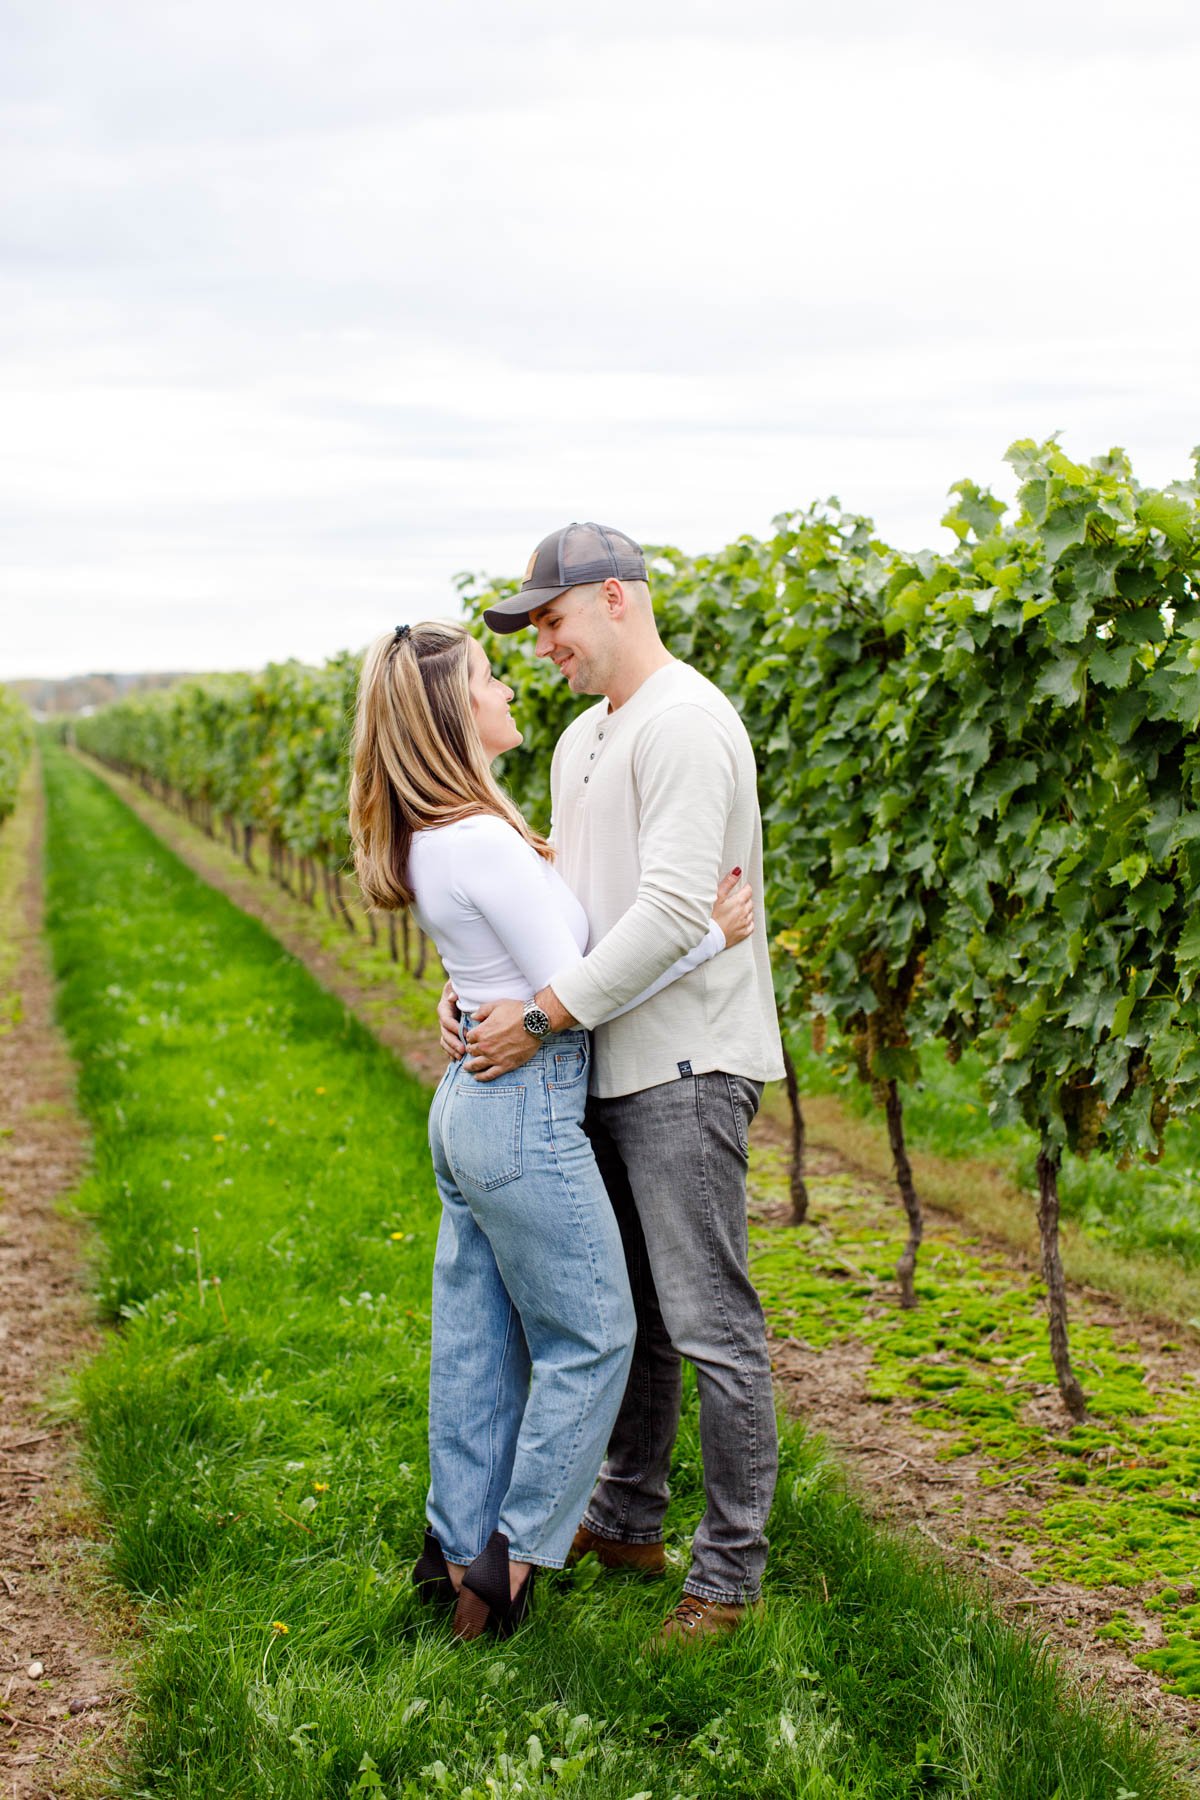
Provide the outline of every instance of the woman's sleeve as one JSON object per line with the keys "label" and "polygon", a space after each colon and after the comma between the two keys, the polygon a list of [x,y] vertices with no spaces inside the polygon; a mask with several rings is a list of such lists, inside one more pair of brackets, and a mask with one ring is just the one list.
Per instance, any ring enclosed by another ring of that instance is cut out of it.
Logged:
{"label": "woman's sleeve", "polygon": [[555,970],[579,962],[583,955],[555,898],[538,855],[511,825],[496,817],[479,816],[457,842],[453,884],[486,921],[534,993],[548,984]]}
{"label": "woman's sleeve", "polygon": [[631,1011],[678,979],[714,957],[726,948],[726,939],[715,919],[710,921],[708,931],[695,948],[681,957],[635,998],[605,1017],[600,1023],[607,1023]]}
{"label": "woman's sleeve", "polygon": [[[581,962],[583,954],[558,905],[536,852],[502,819],[481,815],[457,843],[454,879],[457,890],[478,910],[535,993],[551,984],[556,972]],[[603,1020],[621,1016],[722,951],[727,946],[722,930],[713,919],[703,938],[639,994]]]}

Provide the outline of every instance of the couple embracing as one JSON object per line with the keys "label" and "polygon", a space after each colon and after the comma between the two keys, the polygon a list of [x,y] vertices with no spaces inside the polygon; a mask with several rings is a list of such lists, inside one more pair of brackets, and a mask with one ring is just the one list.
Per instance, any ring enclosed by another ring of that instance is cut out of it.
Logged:
{"label": "couple embracing", "polygon": [[776,1424],[762,1310],[747,1271],[746,1178],[748,1134],[765,1082],[783,1073],[762,906],[762,842],[753,752],[737,711],[713,684],[668,653],[657,634],[642,550],[622,533],[592,523],[567,525],[537,546],[519,592],[483,613],[494,633],[531,628],[574,692],[601,697],[563,732],[552,762],[553,842],[538,837],[494,780],[490,764],[522,740],[483,646],[457,624],[400,626],[370,647],[360,682],[350,816],[360,887],[376,907],[410,906],[440,953],[449,980],[438,1013],[449,1064],[430,1107],[430,1146],[443,1210],[434,1269],[428,1527],[414,1579],[423,1597],[448,1608],[458,1638],[511,1631],[526,1614],[537,1568],[558,1569],[593,1551],[604,1568],[664,1574],[663,1528],[685,1357],[696,1366],[706,1503],[681,1597],[654,1641],[659,1648],[730,1630],[758,1606],[776,1464]]}

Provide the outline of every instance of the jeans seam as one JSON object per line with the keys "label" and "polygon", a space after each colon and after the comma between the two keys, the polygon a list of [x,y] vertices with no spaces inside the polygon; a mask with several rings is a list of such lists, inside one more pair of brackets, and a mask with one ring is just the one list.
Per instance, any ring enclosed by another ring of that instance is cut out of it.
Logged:
{"label": "jeans seam", "polygon": [[[497,1366],[497,1388],[488,1430],[488,1465],[487,1476],[482,1488],[482,1502],[485,1509],[491,1490],[496,1467],[495,1443],[496,1423],[500,1408],[501,1377],[510,1346],[515,1308],[510,1300],[508,1314],[505,1325],[504,1340]],[[481,1552],[484,1538],[483,1528],[486,1521],[486,1512],[481,1510],[477,1524],[477,1536]]]}
{"label": "jeans seam", "polygon": [[[641,1428],[639,1442],[639,1459],[643,1478],[648,1466],[653,1445],[651,1431],[653,1403],[653,1388],[649,1359],[643,1357],[641,1374],[642,1382]],[[644,1293],[647,1276],[653,1281],[653,1273],[639,1218],[637,1218],[638,1238],[637,1255],[640,1290]],[[623,1502],[621,1510],[621,1525],[626,1531],[633,1500],[633,1489],[627,1486],[623,1491]],[[656,1539],[640,1540],[635,1535],[625,1541],[657,1541]],[[634,1202],[634,1212],[637,1217],[637,1206]],[[641,1330],[641,1321],[635,1329]]]}
{"label": "jeans seam", "polygon": [[[627,1270],[635,1311],[635,1332],[632,1375],[639,1381],[641,1392],[638,1451],[641,1479],[648,1465],[651,1447],[651,1414],[653,1394],[650,1368],[646,1358],[637,1358],[637,1339],[644,1329],[639,1299],[644,1290],[648,1260],[635,1200],[630,1192],[630,1199],[637,1236],[635,1240],[637,1281],[626,1255]],[[590,1501],[582,1522],[611,1541],[633,1543],[661,1541],[661,1531],[653,1537],[629,1532],[628,1523],[634,1497],[632,1483],[621,1482],[619,1503],[615,1506],[616,1524],[597,1529],[592,1520]],[[603,1485],[603,1465],[597,1484]]]}
{"label": "jeans seam", "polygon": [[[575,1217],[574,1222],[577,1231],[583,1226],[582,1210],[569,1174],[563,1167],[559,1153],[559,1146],[554,1133],[553,1117],[548,1086],[545,1096],[548,1127],[548,1136],[557,1175],[570,1200]],[[559,1465],[557,1501],[564,1489],[568,1469],[581,1441],[584,1419],[587,1414],[595,1384],[595,1370],[594,1365],[589,1375],[584,1403],[581,1407],[571,1448]],[[594,1314],[600,1324],[605,1326],[605,1341],[610,1335],[599,1304],[600,1285],[596,1264],[595,1242],[589,1230],[585,1239],[592,1278],[592,1304]]]}
{"label": "jeans seam", "polygon": [[[714,1242],[712,1185],[710,1180],[708,1135],[701,1097],[702,1080],[696,1080],[694,1097],[700,1150],[703,1203],[707,1234],[711,1285],[715,1296],[726,1339],[735,1362],[739,1382],[746,1394],[749,1431],[749,1489],[753,1515],[760,1531],[765,1521],[760,1518],[758,1421],[754,1379],[747,1369],[730,1322],[723,1286],[720,1280]],[[707,1598],[719,1598],[719,1595],[707,1594]]]}

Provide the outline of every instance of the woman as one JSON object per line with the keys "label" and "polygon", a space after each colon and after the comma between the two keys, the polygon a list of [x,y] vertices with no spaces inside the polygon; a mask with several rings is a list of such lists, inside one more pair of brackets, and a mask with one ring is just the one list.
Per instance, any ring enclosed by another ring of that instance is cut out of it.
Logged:
{"label": "woman", "polygon": [[[590,1052],[587,1032],[570,1029],[545,1038],[524,1067],[488,1083],[476,1082],[460,1061],[448,1067],[430,1108],[430,1143],[443,1212],[434,1267],[428,1528],[414,1579],[424,1597],[455,1603],[454,1631],[461,1638],[511,1630],[525,1613],[536,1567],[562,1568],[604,1453],[626,1382],[636,1326],[618,1229],[582,1125]],[[514,693],[493,675],[482,647],[458,624],[429,622],[389,632],[368,649],[359,685],[349,815],[359,884],[369,904],[386,909],[409,905],[437,947],[469,1027],[473,1010],[492,1000],[533,995],[588,947],[584,910],[553,869],[553,852],[499,788],[489,765],[523,740],[508,708]],[[753,906],[735,871],[722,882],[714,921],[704,939],[631,1006],[751,932]]]}

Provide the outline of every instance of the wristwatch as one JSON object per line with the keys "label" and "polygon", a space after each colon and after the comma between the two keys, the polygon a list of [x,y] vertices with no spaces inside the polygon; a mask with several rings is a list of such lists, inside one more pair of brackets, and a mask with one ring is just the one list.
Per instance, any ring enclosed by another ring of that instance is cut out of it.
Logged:
{"label": "wristwatch", "polygon": [[542,1039],[551,1033],[551,1022],[547,1013],[533,1002],[526,1004],[523,1015],[523,1024],[526,1031],[537,1039]]}

